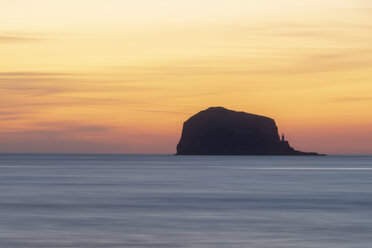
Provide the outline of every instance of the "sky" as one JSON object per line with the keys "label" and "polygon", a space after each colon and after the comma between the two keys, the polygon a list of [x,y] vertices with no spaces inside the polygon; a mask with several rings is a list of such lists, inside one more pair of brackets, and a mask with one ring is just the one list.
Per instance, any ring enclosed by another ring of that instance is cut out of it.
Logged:
{"label": "sky", "polygon": [[280,133],[284,132],[293,147],[301,150],[337,154],[372,154],[372,2],[368,0],[160,0],[0,0],[0,152],[75,153],[174,153],[182,130],[182,123],[194,114],[211,106],[223,106],[230,109],[268,116],[276,120]]}

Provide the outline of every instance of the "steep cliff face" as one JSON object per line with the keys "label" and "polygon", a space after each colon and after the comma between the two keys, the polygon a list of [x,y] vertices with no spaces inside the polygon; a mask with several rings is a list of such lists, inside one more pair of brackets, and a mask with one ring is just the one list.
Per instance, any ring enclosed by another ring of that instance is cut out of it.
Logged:
{"label": "steep cliff face", "polygon": [[318,155],[315,153],[306,153],[294,150],[286,141],[280,141],[278,133],[278,129],[273,119],[267,117],[241,112],[232,111],[221,107],[211,107],[193,116],[184,123],[180,142],[177,146],[177,155]]}

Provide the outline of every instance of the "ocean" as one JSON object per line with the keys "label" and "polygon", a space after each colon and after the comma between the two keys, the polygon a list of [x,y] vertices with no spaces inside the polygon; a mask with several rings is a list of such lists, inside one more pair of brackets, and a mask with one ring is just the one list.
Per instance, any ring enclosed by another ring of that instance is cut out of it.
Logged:
{"label": "ocean", "polygon": [[297,156],[187,156],[153,155],[81,155],[1,154],[0,159],[0,248],[138,248],[142,247],[157,248],[314,248],[372,248],[372,156],[334,155],[325,157]]}

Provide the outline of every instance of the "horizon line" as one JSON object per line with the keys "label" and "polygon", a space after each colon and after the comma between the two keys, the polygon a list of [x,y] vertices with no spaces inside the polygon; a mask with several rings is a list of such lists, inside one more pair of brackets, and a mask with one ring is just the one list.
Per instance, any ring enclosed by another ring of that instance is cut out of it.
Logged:
{"label": "horizon line", "polygon": [[[49,152],[44,153],[42,152],[3,152],[5,153],[0,152],[0,155],[175,155],[175,153],[110,153],[100,152],[94,153],[96,152],[80,153],[58,152],[49,153]],[[251,157],[255,156],[264,157],[272,156],[277,157],[281,157],[285,156],[290,157],[298,157],[295,155],[182,155],[187,157],[192,156],[219,156],[217,157],[224,156],[234,157],[238,156]],[[327,156],[372,156],[372,153],[327,153]]]}

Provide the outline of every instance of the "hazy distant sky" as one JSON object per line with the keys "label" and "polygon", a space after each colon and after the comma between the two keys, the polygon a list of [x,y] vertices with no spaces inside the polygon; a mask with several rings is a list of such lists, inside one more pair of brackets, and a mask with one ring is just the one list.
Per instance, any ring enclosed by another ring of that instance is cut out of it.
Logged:
{"label": "hazy distant sky", "polygon": [[299,149],[327,153],[372,153],[372,1],[364,0],[135,0],[0,0],[0,152],[74,152],[173,153],[181,132],[182,122],[195,113],[210,106],[223,106],[233,109],[273,117],[294,147]]}

